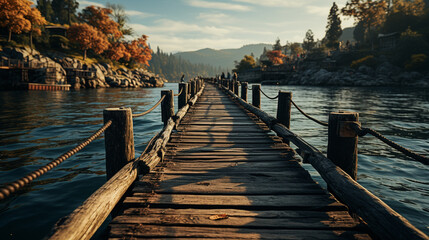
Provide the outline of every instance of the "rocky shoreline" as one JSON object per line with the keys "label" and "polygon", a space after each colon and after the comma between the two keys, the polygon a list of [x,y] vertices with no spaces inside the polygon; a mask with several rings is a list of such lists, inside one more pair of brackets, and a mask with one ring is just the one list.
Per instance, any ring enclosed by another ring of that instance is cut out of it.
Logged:
{"label": "rocky shoreline", "polygon": [[429,73],[412,72],[406,71],[387,62],[385,62],[374,68],[369,66],[363,65],[357,68],[344,67],[332,71],[312,65],[303,66],[300,71],[297,72],[290,75],[287,79],[279,81],[280,84],[291,85],[303,85],[326,86],[405,86],[429,88]]}
{"label": "rocky shoreline", "polygon": [[[65,56],[61,56],[57,53],[47,53],[43,55],[39,52],[26,47],[22,48],[13,48],[5,47],[0,53],[0,58],[2,63],[8,63],[8,61],[20,61],[25,64],[34,68],[28,76],[28,82],[39,83],[62,84],[70,84],[73,89],[92,88],[139,88],[162,87],[167,80],[159,76],[144,69],[129,70],[124,68],[114,69],[108,64],[102,63],[85,64],[78,60]],[[3,72],[1,78],[14,78],[10,74]],[[16,79],[6,79],[3,84],[10,82],[17,81]]]}

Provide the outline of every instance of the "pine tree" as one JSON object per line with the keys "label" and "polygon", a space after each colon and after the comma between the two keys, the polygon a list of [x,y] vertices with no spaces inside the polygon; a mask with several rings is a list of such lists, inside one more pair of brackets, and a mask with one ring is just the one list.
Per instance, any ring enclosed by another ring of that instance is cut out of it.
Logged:
{"label": "pine tree", "polygon": [[51,1],[49,0],[38,0],[37,3],[37,8],[40,12],[45,18],[48,22],[52,22],[54,13],[52,8]]}
{"label": "pine tree", "polygon": [[325,41],[327,46],[330,47],[334,47],[338,46],[338,40],[340,37],[342,33],[341,25],[341,21],[339,17],[339,11],[338,7],[334,1],[332,8],[331,6],[330,12],[328,17],[328,21],[326,29],[326,33],[324,41]]}
{"label": "pine tree", "polygon": [[315,46],[314,35],[311,29],[309,29],[306,33],[306,35],[302,45],[303,49],[307,51],[307,52],[311,51],[314,47]]}
{"label": "pine tree", "polygon": [[78,20],[76,13],[77,10],[79,6],[79,3],[75,0],[52,0],[52,8],[54,12],[52,20],[56,23],[63,24],[68,24],[70,25]]}
{"label": "pine tree", "polygon": [[273,50],[276,51],[282,51],[283,48],[280,43],[280,39],[278,38],[277,37],[275,44],[273,46]]}

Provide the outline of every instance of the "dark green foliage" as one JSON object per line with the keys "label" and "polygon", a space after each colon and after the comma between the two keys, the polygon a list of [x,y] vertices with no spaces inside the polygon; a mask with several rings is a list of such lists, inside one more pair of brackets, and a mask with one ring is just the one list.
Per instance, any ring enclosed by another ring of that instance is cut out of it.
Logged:
{"label": "dark green foliage", "polygon": [[408,70],[417,71],[428,70],[429,64],[429,62],[426,54],[413,54],[415,55],[411,55],[410,60],[408,60],[405,64],[405,69]]}
{"label": "dark green foliage", "polygon": [[280,43],[280,39],[278,38],[277,37],[275,44],[273,46],[273,50],[277,50],[282,51],[283,48]]}
{"label": "dark green foliage", "polygon": [[385,33],[391,33],[396,32],[400,33],[405,31],[409,26],[416,26],[418,23],[420,19],[418,16],[403,14],[405,13],[397,12],[399,13],[395,13],[389,14],[386,18],[386,20],[381,30]]}
{"label": "dark green foliage", "polygon": [[350,66],[354,68],[358,68],[358,67],[363,65],[370,66],[375,66],[377,63],[373,55],[368,55],[368,56],[361,58],[352,62]]}
{"label": "dark green foliage", "polygon": [[53,35],[49,37],[49,43],[51,47],[59,50],[62,49],[67,49],[69,45],[69,40],[63,36],[59,35]]}
{"label": "dark green foliage", "polygon": [[327,46],[332,48],[338,46],[338,40],[342,34],[341,21],[339,17],[339,11],[338,7],[334,1],[332,8],[331,6],[330,12],[328,16],[328,21],[326,29],[325,41]]}
{"label": "dark green foliage", "polygon": [[52,0],[52,8],[54,12],[53,17],[53,19],[52,19],[54,23],[63,24],[70,24],[78,21],[77,17],[76,12],[79,6],[79,3],[75,0]]}
{"label": "dark green foliage", "polygon": [[422,35],[412,31],[413,30],[409,29],[407,31],[402,33],[395,53],[396,63],[401,66],[403,66],[410,60],[412,55],[417,54],[422,54],[429,55],[429,44]]}
{"label": "dark green foliage", "polygon": [[51,0],[38,0],[37,3],[37,8],[40,12],[43,17],[45,17],[45,18],[48,22],[52,22],[53,20],[54,13],[52,8],[52,4]]}
{"label": "dark green foliage", "polygon": [[256,66],[256,62],[253,56],[245,55],[243,59],[239,62],[236,63],[236,66],[235,71],[239,72],[251,69],[255,67]]}
{"label": "dark green foliage", "polygon": [[354,39],[360,43],[363,43],[365,38],[365,28],[363,22],[358,22],[358,23],[355,27],[354,32],[353,30],[353,35]]}
{"label": "dark green foliage", "polygon": [[308,52],[312,50],[316,44],[314,39],[314,35],[311,29],[309,29],[306,33],[306,35],[302,45],[303,49],[307,51]]}
{"label": "dark green foliage", "polygon": [[185,75],[185,79],[189,79],[198,76],[213,76],[225,70],[216,68],[212,66],[204,64],[191,64],[188,60],[184,60],[180,57],[181,56],[177,57],[171,54],[164,53],[157,47],[157,51],[152,54],[152,58],[149,62],[150,66],[149,65],[148,70],[166,78],[166,79],[170,81],[175,82],[179,81],[183,73]]}

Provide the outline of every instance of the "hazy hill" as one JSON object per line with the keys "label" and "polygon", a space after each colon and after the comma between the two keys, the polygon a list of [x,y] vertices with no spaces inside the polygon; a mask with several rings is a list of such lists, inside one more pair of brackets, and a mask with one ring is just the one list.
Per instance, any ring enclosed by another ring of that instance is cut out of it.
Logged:
{"label": "hazy hill", "polygon": [[348,28],[344,28],[343,31],[342,35],[340,36],[339,41],[347,42],[345,41],[349,40],[350,42],[354,42],[356,41],[353,36],[354,27],[350,27]]}
{"label": "hazy hill", "polygon": [[246,45],[240,48],[236,49],[226,49],[216,50],[208,48],[203,49],[195,51],[185,52],[180,52],[173,55],[180,57],[189,61],[195,64],[206,64],[211,65],[215,67],[220,67],[223,69],[233,70],[234,66],[234,61],[240,61],[245,55],[249,55],[253,53],[255,57],[259,57],[262,54],[264,47],[271,50],[272,46],[271,44],[264,44],[254,44]]}

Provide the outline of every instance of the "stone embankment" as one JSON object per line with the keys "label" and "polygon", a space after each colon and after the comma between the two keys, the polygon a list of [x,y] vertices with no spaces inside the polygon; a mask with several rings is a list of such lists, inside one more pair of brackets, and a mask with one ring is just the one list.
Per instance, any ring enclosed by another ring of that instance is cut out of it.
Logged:
{"label": "stone embankment", "polygon": [[[114,69],[108,64],[102,63],[85,64],[78,60],[57,54],[51,53],[44,55],[37,51],[26,48],[9,48],[5,47],[0,53],[0,58],[3,63],[7,63],[10,60],[14,61],[19,60],[28,64],[30,63],[34,68],[29,75],[29,82],[40,83],[67,84],[71,84],[73,89],[88,88],[107,88],[111,87],[124,88],[137,88],[162,87],[167,80],[144,69],[129,70],[124,68]],[[52,70],[47,71],[48,68]]]}
{"label": "stone embankment", "polygon": [[299,71],[293,74],[287,79],[281,81],[281,84],[296,85],[334,86],[403,86],[420,87],[429,88],[429,73],[425,74],[420,72],[406,71],[387,62],[385,62],[376,67],[367,66],[363,65],[355,69],[347,67],[340,68],[333,71],[329,71],[323,68],[309,65],[305,66]]}

